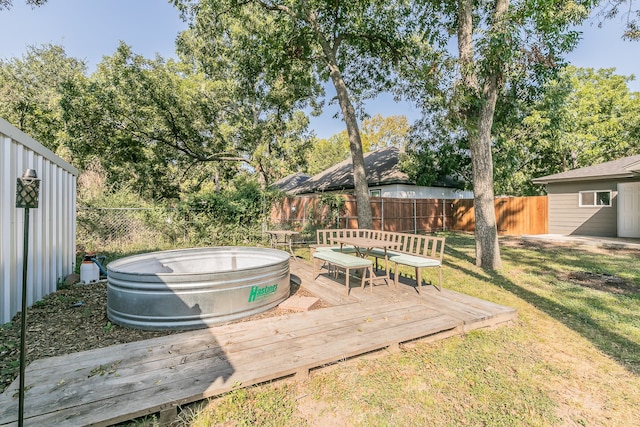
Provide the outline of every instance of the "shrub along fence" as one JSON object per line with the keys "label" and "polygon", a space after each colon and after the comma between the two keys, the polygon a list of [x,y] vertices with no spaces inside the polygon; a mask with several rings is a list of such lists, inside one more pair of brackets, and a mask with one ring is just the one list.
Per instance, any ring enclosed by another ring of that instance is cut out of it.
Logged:
{"label": "shrub along fence", "polygon": [[[370,199],[372,212],[374,229],[401,232],[431,232],[447,230],[474,232],[474,211],[472,199],[422,199],[373,197]],[[273,204],[270,217],[271,227],[292,229],[312,234],[315,229],[325,227],[348,228],[358,228],[355,195],[311,195],[308,196],[287,197]],[[499,234],[506,235],[537,234],[546,234],[548,229],[547,210],[547,196],[537,196],[533,197],[501,197],[494,200]]]}
{"label": "shrub along fence", "polygon": [[[301,231],[304,241],[314,240],[316,228],[358,228],[355,197],[350,195],[325,194],[284,198],[272,203],[270,213],[265,199],[264,214],[256,214],[253,221],[229,221],[229,215],[192,207],[181,208],[116,208],[79,206],[77,212],[77,243],[80,254],[93,251],[116,251],[125,247],[129,250],[155,250],[172,247],[231,245],[249,245],[267,242],[266,230],[277,228]],[[452,230],[473,232],[474,228],[473,200],[413,199],[372,197],[371,202],[374,229],[390,231],[418,233]],[[504,235],[543,234],[547,232],[547,198],[543,196],[520,198],[497,198],[495,202],[499,233]]]}
{"label": "shrub along fence", "polygon": [[255,223],[222,222],[214,213],[203,210],[167,208],[159,206],[152,208],[128,207],[96,207],[78,206],[77,215],[77,244],[79,253],[127,250],[131,251],[157,250],[184,247],[230,245],[251,245],[263,241],[261,218],[256,218]]}

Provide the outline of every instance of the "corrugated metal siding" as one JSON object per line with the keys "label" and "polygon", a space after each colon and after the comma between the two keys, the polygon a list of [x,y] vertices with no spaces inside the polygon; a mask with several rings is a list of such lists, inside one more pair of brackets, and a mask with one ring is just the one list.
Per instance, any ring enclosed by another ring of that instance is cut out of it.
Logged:
{"label": "corrugated metal siding", "polygon": [[[574,183],[551,183],[547,185],[549,208],[549,233],[554,234],[604,236],[617,236],[617,181],[610,180],[598,182],[594,181]],[[579,207],[579,192],[590,190],[612,190],[612,207]]]}
{"label": "corrugated metal siding", "polygon": [[0,119],[0,299],[0,324],[8,322],[21,308],[23,249],[24,209],[15,207],[16,180],[28,168],[35,169],[41,181],[40,188],[39,207],[30,209],[29,246],[27,278],[27,304],[31,305],[56,289],[57,280],[73,272],[75,265],[76,199],[76,185],[77,169],[60,158],[43,146],[4,120]]}

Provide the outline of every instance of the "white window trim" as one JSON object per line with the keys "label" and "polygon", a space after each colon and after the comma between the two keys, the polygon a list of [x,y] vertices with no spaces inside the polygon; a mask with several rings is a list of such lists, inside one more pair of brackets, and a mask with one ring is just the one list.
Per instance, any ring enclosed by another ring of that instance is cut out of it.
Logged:
{"label": "white window trim", "polygon": [[[587,190],[583,191],[579,191],[579,207],[595,208],[606,207],[611,207],[613,198],[612,190]],[[605,193],[609,193],[609,203],[605,205],[600,205],[596,204],[597,199],[597,193]],[[582,203],[583,197],[581,196],[585,193],[592,193],[593,195],[594,204],[590,205],[586,205]]]}
{"label": "white window trim", "polygon": [[[369,196],[372,197],[382,197],[382,189],[369,189]],[[373,195],[374,192],[379,194],[376,196]]]}

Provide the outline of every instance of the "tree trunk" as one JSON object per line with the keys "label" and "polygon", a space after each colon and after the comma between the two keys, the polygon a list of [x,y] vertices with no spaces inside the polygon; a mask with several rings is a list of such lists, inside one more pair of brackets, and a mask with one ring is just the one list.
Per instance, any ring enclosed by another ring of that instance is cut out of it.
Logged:
{"label": "tree trunk", "polygon": [[354,180],[354,192],[356,197],[356,201],[358,228],[365,228],[370,229],[373,227],[372,220],[372,214],[369,197],[361,138],[354,109],[348,95],[346,86],[343,81],[341,75],[338,79],[334,79],[334,74],[332,71],[331,76],[338,95],[339,102],[345,122],[347,130],[352,160]]}
{"label": "tree trunk", "polygon": [[332,81],[337,93],[339,103],[347,129],[352,160],[354,183],[354,191],[356,199],[356,207],[358,224],[358,228],[366,228],[371,229],[373,226],[372,215],[365,170],[362,143],[354,107],[351,102],[347,88],[336,60],[335,51],[336,47],[331,47],[328,42],[319,36],[320,41],[327,63]]}
{"label": "tree trunk", "polygon": [[[462,84],[466,91],[479,101],[479,105],[466,105],[464,112],[471,152],[473,173],[476,255],[476,265],[490,269],[497,269],[501,267],[501,262],[494,203],[493,170],[491,144],[491,133],[498,90],[499,69],[491,70],[484,78],[483,90],[480,94],[479,80],[473,59],[473,22],[472,18],[473,4],[472,0],[458,0],[458,44]],[[497,0],[494,10],[491,31],[501,31],[502,19],[509,5],[509,0]]]}
{"label": "tree trunk", "polygon": [[[332,82],[336,90],[338,99],[346,126],[348,135],[352,160],[354,181],[354,192],[356,197],[358,228],[372,228],[372,216],[365,171],[362,144],[355,111],[349,97],[349,93],[338,65],[336,54],[342,38],[337,31],[324,32],[318,20],[318,15],[306,1],[300,3],[301,8],[294,9],[284,5],[263,1],[257,1],[260,5],[268,10],[277,10],[287,14],[295,20],[301,19],[310,25],[323,52],[326,65],[329,71]],[[336,4],[336,10],[340,7]],[[329,39],[333,40],[332,44]]]}
{"label": "tree trunk", "polygon": [[473,69],[474,65],[473,56],[473,24],[472,20],[473,0],[460,0],[458,8],[458,41],[459,63],[463,87],[477,91],[478,85],[477,76]]}
{"label": "tree trunk", "polygon": [[477,136],[471,142],[471,148],[474,188],[475,231],[476,251],[476,265],[491,269],[499,269],[501,265],[494,200],[492,151],[491,150],[491,131],[497,98],[497,85],[495,76],[491,76],[485,86],[483,97],[485,101],[481,108]]}

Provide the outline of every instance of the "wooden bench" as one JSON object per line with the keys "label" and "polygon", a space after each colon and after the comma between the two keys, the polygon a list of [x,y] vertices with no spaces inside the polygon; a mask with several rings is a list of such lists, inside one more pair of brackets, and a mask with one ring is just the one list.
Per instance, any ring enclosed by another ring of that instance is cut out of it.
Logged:
{"label": "wooden bench", "polygon": [[[366,234],[371,230],[351,229],[318,229],[316,232],[316,243],[309,246],[311,255],[312,257],[316,250],[331,250],[339,252],[341,248],[333,243],[333,238],[352,237],[366,237]],[[346,246],[342,248],[342,253],[352,253],[356,252],[354,248]]]}
{"label": "wooden bench", "polygon": [[[317,244],[314,251],[328,251],[339,252],[341,247],[332,245],[332,239],[338,237],[364,237],[393,243],[393,249],[386,252],[389,262],[393,263],[394,279],[395,285],[398,286],[398,267],[402,265],[413,267],[415,271],[417,287],[418,292],[421,293],[422,279],[422,269],[435,267],[439,268],[439,280],[438,285],[434,285],[440,292],[442,288],[442,267],[444,252],[445,238],[416,234],[363,229],[324,229],[317,231]],[[378,259],[384,259],[385,250],[373,248],[369,254],[375,258],[376,264],[378,270]],[[353,248],[344,247],[342,252],[354,252]]]}
{"label": "wooden bench", "polygon": [[398,266],[403,265],[415,268],[417,288],[419,294],[421,293],[422,279],[421,272],[423,268],[428,268],[437,267],[439,274],[439,281],[436,287],[438,291],[442,291],[442,269],[445,241],[445,237],[436,237],[420,235],[399,235],[399,240],[400,244],[394,248],[394,252],[400,253],[391,255],[389,259],[394,265],[393,269],[396,287],[399,279]]}
{"label": "wooden bench", "polygon": [[[320,274],[321,264],[325,263],[330,267],[345,269],[345,283],[347,297],[349,294],[349,284],[350,270],[355,269],[363,269],[361,286],[364,288],[367,280],[372,291],[373,286],[373,277],[372,261],[367,259],[341,252],[335,252],[331,250],[319,250],[314,252],[312,256],[314,267],[314,280]],[[366,277],[368,271],[368,280]],[[332,271],[328,268],[329,273]]]}

